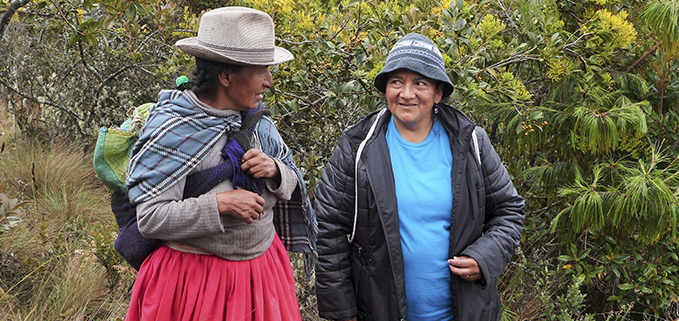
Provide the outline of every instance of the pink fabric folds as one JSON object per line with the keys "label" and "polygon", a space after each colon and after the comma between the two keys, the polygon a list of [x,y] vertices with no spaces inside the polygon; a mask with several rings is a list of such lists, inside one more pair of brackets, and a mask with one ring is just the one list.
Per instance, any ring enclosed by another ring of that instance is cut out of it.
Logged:
{"label": "pink fabric folds", "polygon": [[159,247],[142,265],[134,286],[129,310],[125,320],[130,321],[164,320],[201,321],[213,320],[236,321],[287,321],[302,320],[295,292],[295,282],[288,255],[277,234],[270,248],[262,255],[254,259],[246,261],[228,261],[212,255],[202,255],[178,251],[165,246]]}

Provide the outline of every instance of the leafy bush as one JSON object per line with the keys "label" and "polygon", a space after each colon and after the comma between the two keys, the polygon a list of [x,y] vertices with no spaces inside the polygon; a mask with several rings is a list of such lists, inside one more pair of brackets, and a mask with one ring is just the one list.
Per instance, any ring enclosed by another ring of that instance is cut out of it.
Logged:
{"label": "leafy bush", "polygon": [[[486,129],[527,203],[528,214],[520,250],[499,281],[505,319],[677,319],[677,223],[679,120],[679,48],[677,38],[679,6],[676,1],[608,0],[569,1],[537,0],[293,1],[289,0],[185,1],[144,2],[109,0],[49,2],[38,0],[19,11],[0,42],[0,86],[14,123],[23,135],[47,138],[68,137],[89,149],[99,127],[120,123],[129,107],[154,100],[160,88],[172,87],[174,78],[193,69],[191,58],[172,47],[176,39],[195,35],[201,12],[217,5],[245,5],[269,12],[275,21],[278,45],[289,49],[297,59],[272,68],[276,86],[267,92],[266,103],[308,183],[311,197],[324,166],[343,130],[365,114],[385,106],[372,84],[394,42],[411,31],[426,35],[439,46],[456,89],[449,102],[465,112]],[[53,158],[20,153],[0,174],[8,181],[9,195],[26,195],[36,218],[54,213],[58,220],[33,225],[40,228],[22,236],[25,246],[3,254],[3,265],[20,266],[21,274],[6,274],[16,285],[0,303],[15,308],[27,299],[19,294],[41,282],[42,268],[68,265],[45,262],[37,253],[57,254],[70,247],[68,240],[88,234],[111,286],[127,281],[130,274],[120,269],[115,255],[108,246],[115,225],[81,219],[89,207],[109,205],[100,195],[91,203],[71,191]],[[306,319],[315,320],[313,284],[299,278],[300,266],[297,261],[298,293]],[[11,233],[27,228],[28,224],[18,224]],[[46,160],[43,168],[35,160]]]}

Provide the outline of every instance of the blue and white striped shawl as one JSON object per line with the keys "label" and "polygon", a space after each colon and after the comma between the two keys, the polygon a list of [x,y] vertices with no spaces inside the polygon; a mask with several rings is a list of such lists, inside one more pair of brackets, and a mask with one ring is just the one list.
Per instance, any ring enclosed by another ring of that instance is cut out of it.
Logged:
{"label": "blue and white striped shawl", "polygon": [[[158,103],[151,108],[149,116],[140,132],[140,137],[133,149],[127,172],[127,184],[130,202],[136,204],[149,200],[163,192],[194,169],[222,136],[241,128],[241,113],[226,117],[210,116],[192,103],[180,90],[163,90],[159,95]],[[305,268],[311,268],[316,257],[315,248],[317,229],[316,215],[310,205],[303,178],[296,166],[290,150],[282,139],[275,126],[269,117],[262,117],[253,136],[261,145],[263,152],[272,157],[279,159],[297,174],[298,183],[290,201],[278,201],[274,208],[274,223],[279,236],[288,251],[305,253]]]}
{"label": "blue and white striped shawl", "polygon": [[169,188],[195,168],[221,137],[228,132],[239,130],[241,117],[239,113],[226,117],[217,117],[209,115],[193,104],[181,91],[173,90],[163,90],[159,95],[158,103],[150,109],[148,117],[140,132],[140,137],[133,148],[132,155],[127,170],[126,184],[128,188],[130,201],[134,204],[144,202],[157,196]]}

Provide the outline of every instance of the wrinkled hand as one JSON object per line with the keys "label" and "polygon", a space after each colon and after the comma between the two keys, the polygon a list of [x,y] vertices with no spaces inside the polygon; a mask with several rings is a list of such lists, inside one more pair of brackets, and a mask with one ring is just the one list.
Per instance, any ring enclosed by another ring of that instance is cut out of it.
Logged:
{"label": "wrinkled hand", "polygon": [[250,225],[254,220],[258,219],[263,210],[263,206],[265,202],[264,198],[263,198],[256,193],[241,189],[237,189],[216,194],[219,213],[222,215],[229,215]]}
{"label": "wrinkled hand", "polygon": [[473,258],[466,256],[460,256],[458,257],[453,257],[453,259],[449,259],[448,261],[451,272],[459,276],[466,281],[473,281],[481,279],[482,275],[479,267],[477,262]]}
{"label": "wrinkled hand", "polygon": [[240,168],[246,173],[255,178],[276,178],[280,179],[280,175],[279,170],[274,160],[262,151],[254,148],[248,150],[244,155],[242,159],[243,162]]}

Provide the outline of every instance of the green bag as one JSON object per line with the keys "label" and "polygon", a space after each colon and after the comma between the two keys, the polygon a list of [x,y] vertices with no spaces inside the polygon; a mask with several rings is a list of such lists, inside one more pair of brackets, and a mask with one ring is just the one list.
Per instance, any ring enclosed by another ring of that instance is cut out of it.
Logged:
{"label": "green bag", "polygon": [[109,128],[103,127],[100,129],[95,147],[93,162],[96,175],[103,184],[113,191],[123,193],[127,193],[127,189],[125,185],[127,165],[128,165],[134,145],[138,138],[138,131],[142,126],[149,114],[149,109],[156,103],[147,103],[130,109],[127,114],[128,118],[120,127],[113,127]]}

